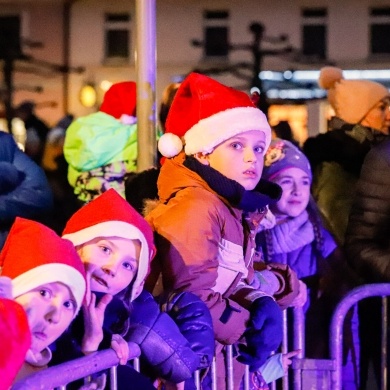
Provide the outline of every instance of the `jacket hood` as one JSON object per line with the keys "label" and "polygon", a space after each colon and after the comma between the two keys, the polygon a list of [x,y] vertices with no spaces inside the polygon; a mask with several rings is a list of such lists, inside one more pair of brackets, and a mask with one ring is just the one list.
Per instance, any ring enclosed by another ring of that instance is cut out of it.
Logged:
{"label": "jacket hood", "polygon": [[136,144],[137,140],[137,125],[125,125],[113,117],[102,112],[98,112],[87,116],[79,118],[70,125],[66,132],[64,147],[64,156],[68,163],[75,169],[79,171],[88,171],[113,162],[129,160],[130,150],[131,145]]}

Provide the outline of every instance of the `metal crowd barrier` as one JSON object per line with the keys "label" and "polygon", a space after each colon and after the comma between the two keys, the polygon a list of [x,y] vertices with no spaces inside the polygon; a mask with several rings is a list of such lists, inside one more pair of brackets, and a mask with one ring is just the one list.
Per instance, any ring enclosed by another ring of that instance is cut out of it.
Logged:
{"label": "metal crowd barrier", "polygon": [[[381,347],[381,365],[382,367],[381,390],[387,390],[387,331],[388,327],[387,304],[387,297],[390,296],[390,284],[384,283],[382,284],[366,284],[351,290],[337,305],[333,314],[330,326],[330,333],[329,343],[330,355],[328,359],[306,359],[304,356],[305,345],[304,344],[304,316],[302,310],[298,309],[294,309],[294,342],[293,349],[301,349],[302,353],[295,358],[290,369],[293,375],[293,390],[307,390],[311,389],[322,390],[342,390],[342,384],[343,341],[343,326],[345,318],[349,310],[361,300],[372,297],[382,297],[382,324]],[[288,383],[285,379],[283,382],[283,390],[288,390]]]}
{"label": "metal crowd barrier", "polygon": [[[291,350],[300,349],[301,353],[294,359],[290,369],[292,375],[291,390],[306,390],[310,389],[323,390],[341,390],[342,370],[343,324],[348,311],[360,300],[371,297],[382,297],[382,337],[381,341],[382,377],[381,390],[387,389],[387,296],[390,296],[390,284],[369,284],[358,287],[349,292],[337,306],[333,314],[330,329],[330,354],[329,359],[305,359],[305,335],[304,316],[302,309],[293,309],[293,325],[294,335]],[[25,378],[12,386],[12,390],[41,390],[52,389],[65,390],[68,383],[84,378],[88,381],[89,376],[104,370],[110,369],[109,381],[109,389],[117,390],[116,366],[120,362],[113,349],[108,349],[40,371]],[[236,387],[233,381],[233,357],[232,346],[226,346],[226,390],[232,390]],[[287,339],[287,316],[284,312],[284,338],[281,350],[283,354],[289,350]],[[212,390],[217,390],[216,385],[216,365],[214,357],[211,367]],[[243,390],[249,390],[249,373],[247,368],[244,377]],[[287,375],[281,379],[283,390],[289,390],[290,383]],[[194,377],[197,390],[201,390],[199,372],[195,372]],[[134,358],[134,369],[140,372],[139,360]],[[277,384],[271,383],[271,389],[275,389]]]}
{"label": "metal crowd barrier", "polygon": [[[107,350],[96,352],[83,357],[66,362],[56,366],[51,367],[30,375],[14,384],[11,388],[13,390],[48,390],[55,389],[62,390],[66,389],[66,385],[74,381],[85,378],[85,383],[88,383],[90,376],[104,370],[110,369],[109,382],[109,388],[112,390],[117,390],[117,383],[116,368],[119,363],[119,359],[113,349],[107,349]],[[138,372],[139,368],[139,360],[134,358],[134,367]]]}

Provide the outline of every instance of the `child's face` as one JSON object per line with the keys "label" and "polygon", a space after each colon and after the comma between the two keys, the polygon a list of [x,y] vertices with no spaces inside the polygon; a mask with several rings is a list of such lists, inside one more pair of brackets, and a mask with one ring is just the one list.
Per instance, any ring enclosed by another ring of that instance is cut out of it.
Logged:
{"label": "child's face", "polygon": [[42,285],[30,291],[15,298],[18,303],[22,305],[27,314],[32,337],[32,343],[30,349],[35,353],[41,352],[58,338],[70,324],[74,317],[77,305],[69,288],[60,282],[55,282]]}
{"label": "child's face", "polygon": [[282,187],[283,192],[281,198],[271,209],[277,218],[290,217],[297,217],[305,210],[308,204],[310,196],[310,188],[311,182],[309,177],[302,169],[293,167],[295,168],[289,168],[283,171],[271,180]]}
{"label": "child's face", "polygon": [[265,150],[265,135],[262,131],[250,130],[239,134],[230,138],[216,147],[213,152],[207,155],[197,156],[199,161],[214,168],[225,176],[236,181],[242,185],[247,190],[253,190],[260,180],[263,168],[263,157]]}
{"label": "child's face", "polygon": [[137,273],[141,245],[138,240],[133,240],[116,237],[110,237],[106,238],[97,238],[81,246],[77,251],[86,267],[91,267],[92,270],[90,287],[92,292],[99,292],[108,293],[114,295],[120,292],[130,284]]}

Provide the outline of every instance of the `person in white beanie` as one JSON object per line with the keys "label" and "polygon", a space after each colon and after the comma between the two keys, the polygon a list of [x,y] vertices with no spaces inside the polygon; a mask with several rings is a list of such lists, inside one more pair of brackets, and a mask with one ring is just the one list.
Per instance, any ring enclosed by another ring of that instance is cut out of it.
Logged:
{"label": "person in white beanie", "polygon": [[[252,219],[245,219],[246,213],[257,213],[256,223],[260,221],[266,213],[266,205],[280,198],[280,187],[271,183],[261,181],[264,154],[271,142],[271,130],[265,115],[254,105],[247,94],[224,85],[206,76],[192,72],[181,84],[175,96],[167,117],[165,134],[161,137],[158,144],[159,150],[165,158],[158,179],[158,189],[159,201],[146,217],[156,233],[156,244],[159,255],[152,263],[152,272],[146,285],[153,287],[158,274],[162,273],[164,291],[190,291],[202,299],[210,310],[216,339],[217,373],[217,389],[226,389],[226,375],[223,356],[226,344],[236,344],[239,349],[239,356],[234,359],[234,390],[239,388],[245,365],[249,365],[252,383],[266,387],[259,369],[273,350],[278,349],[282,336],[281,310],[272,296],[281,293],[281,284],[277,274],[263,268],[265,279],[257,278],[254,271],[253,259],[254,237]],[[268,291],[262,288],[260,280],[267,280]]]}
{"label": "person in white beanie", "polygon": [[303,146],[303,151],[309,159],[313,173],[313,179],[312,192],[317,204],[327,223],[329,228],[336,237],[339,244],[343,245],[351,205],[363,161],[370,148],[385,138],[390,124],[390,113],[389,109],[390,99],[389,89],[379,83],[366,80],[349,80],[344,78],[341,69],[334,67],[325,67],[321,69],[318,84],[328,91],[328,100],[335,113],[329,122],[329,132],[308,139]]}

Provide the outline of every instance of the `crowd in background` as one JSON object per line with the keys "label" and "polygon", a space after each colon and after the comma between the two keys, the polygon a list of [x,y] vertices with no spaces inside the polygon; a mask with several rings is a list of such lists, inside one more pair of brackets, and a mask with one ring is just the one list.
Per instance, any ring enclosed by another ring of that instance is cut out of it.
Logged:
{"label": "crowd in background", "polygon": [[[66,114],[51,130],[35,113],[34,102],[22,102],[14,112],[25,123],[26,139],[23,151],[11,135],[0,131],[0,298],[1,332],[12,333],[10,348],[16,356],[0,354],[0,371],[6,366],[9,384],[33,372],[105,348],[113,348],[120,359],[119,389],[131,381],[141,388],[194,389],[193,372],[200,369],[202,389],[210,389],[210,361],[216,355],[218,390],[226,387],[225,365],[226,345],[235,345],[234,365],[235,389],[241,389],[244,366],[249,366],[251,389],[268,389],[268,384],[286,374],[292,359],[301,352],[277,353],[282,337],[282,311],[290,307],[304,307],[306,326],[306,358],[326,358],[328,354],[330,318],[337,303],[354,287],[364,283],[390,282],[390,108],[390,94],[386,87],[373,81],[344,79],[341,68],[322,67],[318,84],[328,91],[328,100],[335,113],[326,132],[310,138],[299,146],[286,120],[272,127],[248,94],[229,88],[208,77],[193,72],[181,82],[166,86],[159,112],[157,166],[137,173],[136,83],[129,81],[114,84],[106,93],[98,111],[78,119]],[[342,387],[346,390],[366,389],[370,363],[379,382],[381,368],[379,299],[369,299],[350,309],[344,324]],[[62,298],[60,321],[54,312],[44,314],[45,304],[56,297]],[[133,371],[126,360],[139,355],[146,368],[142,375]],[[52,339],[46,334],[44,322],[60,324]],[[32,302],[42,299],[42,312],[31,310]],[[94,385],[104,386],[105,375],[94,378]],[[80,279],[79,287],[71,282],[67,275]],[[46,270],[61,276],[46,277]],[[10,261],[23,263],[19,268]],[[158,343],[159,353],[152,349]]]}

